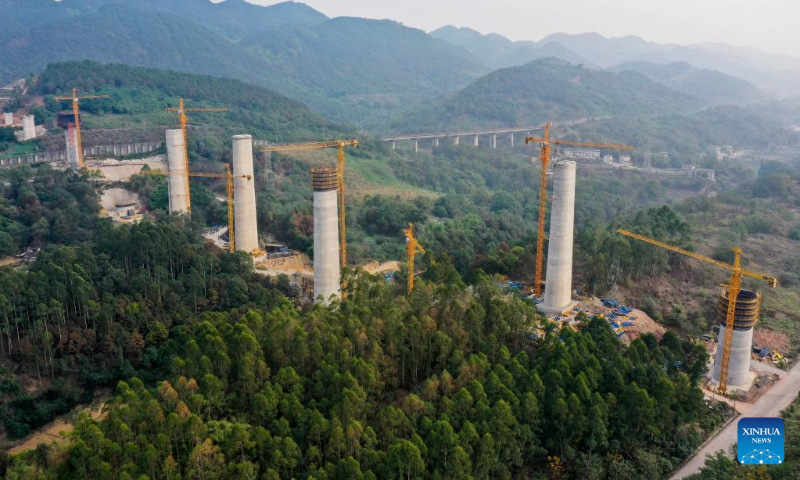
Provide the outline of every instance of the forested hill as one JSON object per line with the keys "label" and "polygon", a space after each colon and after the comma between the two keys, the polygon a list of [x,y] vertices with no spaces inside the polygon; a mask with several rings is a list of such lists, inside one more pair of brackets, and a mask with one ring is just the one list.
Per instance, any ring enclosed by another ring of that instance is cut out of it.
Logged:
{"label": "forested hill", "polygon": [[145,11],[118,5],[110,5],[90,14],[71,17],[49,24],[40,25],[15,33],[0,46],[0,62],[3,66],[1,76],[4,81],[39,71],[52,61],[90,60],[160,68],[232,78],[257,83],[269,75],[263,60],[242,49],[208,29],[170,14]]}
{"label": "forested hill", "polygon": [[393,21],[352,18],[327,19],[321,14],[301,4],[282,4],[266,9],[235,0],[216,5],[206,0],[183,0],[122,2],[118,0],[68,0],[57,3],[50,0],[0,0],[0,4],[14,12],[9,26],[0,32],[0,83],[38,72],[51,62],[74,60],[90,60],[168,69],[237,79],[269,88],[300,101],[335,120],[358,125],[367,125],[382,122],[397,112],[406,112],[440,95],[457,90],[488,70],[478,59],[463,49]]}
{"label": "forested hill", "polygon": [[[206,130],[210,129],[226,143],[229,134],[248,133],[257,138],[286,141],[313,140],[336,135],[352,135],[352,129],[330,122],[301,104],[267,89],[230,79],[114,64],[100,64],[93,62],[68,62],[50,65],[42,74],[38,88],[40,93],[47,96],[68,92],[70,88],[78,88],[81,92],[109,94],[111,98],[83,102],[82,109],[87,115],[87,124],[91,128],[93,124],[102,127],[175,125],[175,115],[164,112],[166,106],[177,106],[178,98],[184,97],[189,105],[228,108],[228,112],[213,114],[213,120],[202,122]],[[53,112],[61,107],[50,100],[47,105]]]}
{"label": "forested hill", "polygon": [[206,27],[232,39],[288,24],[301,25],[312,25],[328,19],[325,15],[302,3],[288,1],[265,7],[256,5],[243,0],[227,0],[217,3],[206,0],[63,0],[59,2],[52,0],[0,0],[0,8],[3,12],[4,31],[0,35],[11,34],[26,28],[30,28],[62,20],[66,17],[76,16],[94,13],[106,5],[125,5],[148,11],[167,12]]}
{"label": "forested hill", "polygon": [[714,70],[697,68],[686,62],[675,62],[665,65],[645,61],[625,62],[611,70],[618,72],[633,71],[641,73],[652,80],[663,84],[678,92],[693,96],[710,105],[719,104],[744,104],[765,98],[766,94],[749,82]]}
{"label": "forested hill", "polygon": [[676,92],[635,72],[616,73],[589,69],[552,58],[535,60],[523,66],[498,70],[477,80],[456,94],[414,114],[396,124],[399,130],[417,128],[425,130],[441,125],[472,127],[476,125],[520,126],[539,123],[548,120],[572,119],[578,117],[656,115],[690,111],[698,102],[692,97]]}
{"label": "forested hill", "polygon": [[436,96],[456,90],[486,71],[477,59],[465,50],[429,36],[423,31],[406,27],[394,21],[339,17],[309,28],[290,26],[265,32],[242,41],[242,45],[266,57],[270,68],[280,82],[290,84],[304,92],[299,98],[310,96],[312,105],[321,105],[325,114],[349,123],[362,123],[365,114],[384,119],[397,110],[406,111],[409,105],[419,105]]}
{"label": "forested hill", "polygon": [[[435,478],[661,478],[694,449],[720,420],[719,410],[710,412],[697,385],[708,359],[704,349],[669,332],[659,341],[649,334],[624,346],[604,319],[583,316],[579,332],[544,321],[530,301],[500,291],[492,279],[480,273],[472,286],[465,285],[446,254],[428,262],[412,296],[405,295],[404,283],[347,269],[343,273],[348,295],[333,308],[299,306],[285,276],[277,281],[254,273],[247,253],[231,254],[202,244],[199,235],[185,222],[164,218],[114,227],[106,220],[84,225],[94,234],[70,241],[70,246],[48,245],[26,270],[0,267],[0,348],[2,388],[0,415],[8,435],[18,437],[79,402],[89,401],[97,387],[116,386],[115,394],[106,403],[107,418],[97,422],[81,414],[67,442],[8,458],[0,455],[0,476],[11,478],[194,478],[198,479],[277,478],[332,479]],[[89,174],[24,167],[5,171],[0,187],[10,210],[26,210],[26,217],[57,209],[69,198],[78,216],[89,216],[94,195]],[[50,387],[42,392],[26,391],[27,382]]]}

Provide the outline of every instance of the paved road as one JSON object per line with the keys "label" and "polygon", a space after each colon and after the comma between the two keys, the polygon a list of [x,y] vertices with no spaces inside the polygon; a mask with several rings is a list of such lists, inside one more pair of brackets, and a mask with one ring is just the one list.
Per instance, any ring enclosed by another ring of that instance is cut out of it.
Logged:
{"label": "paved road", "polygon": [[[783,377],[766,393],[755,402],[745,416],[752,417],[775,417],[795,400],[800,389],[800,362],[797,362],[789,371],[784,373]],[[737,429],[738,419],[732,422],[720,432],[682,468],[670,478],[677,480],[699,472],[705,461],[706,455],[722,450],[727,454],[729,449],[737,440]]]}
{"label": "paved road", "polygon": [[771,373],[776,373],[783,377],[786,373],[786,370],[783,370],[777,367],[770,363],[753,360],[751,362],[751,367],[756,370]]}

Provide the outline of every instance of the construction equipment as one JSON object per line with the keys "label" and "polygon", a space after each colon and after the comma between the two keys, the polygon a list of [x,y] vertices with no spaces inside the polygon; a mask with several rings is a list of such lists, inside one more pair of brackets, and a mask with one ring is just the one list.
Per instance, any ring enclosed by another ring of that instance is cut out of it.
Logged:
{"label": "construction equipment", "polygon": [[550,128],[550,123],[546,123],[543,138],[525,136],[525,143],[535,142],[539,142],[541,150],[540,153],[541,169],[540,180],[540,201],[538,217],[538,228],[535,273],[534,292],[536,297],[542,297],[543,260],[544,256],[545,224],[545,218],[547,195],[547,172],[550,161],[550,149],[551,143],[554,145],[566,145],[593,148],[597,148],[623,150],[633,150],[633,147],[626,145],[612,144],[590,143],[561,140],[551,140],[549,136]]}
{"label": "construction equipment", "polygon": [[60,101],[67,100],[71,100],[74,118],[74,124],[76,132],[77,142],[77,164],[79,169],[84,166],[82,143],[79,102],[81,100],[87,99],[110,98],[109,95],[91,95],[77,96],[77,89],[73,88],[71,96],[57,96],[53,99]]}
{"label": "construction equipment", "polygon": [[[185,191],[189,193],[188,164],[189,166],[188,153],[188,144],[186,127],[187,125],[187,117],[186,112],[223,112],[228,110],[225,108],[192,108],[186,109],[184,105],[184,99],[180,97],[178,108],[170,107],[166,108],[166,111],[179,114],[179,118],[181,129],[184,148],[184,162],[186,166],[186,175],[184,176],[185,186]],[[188,211],[191,212],[191,201],[190,196],[187,199],[187,203]]]}
{"label": "construction equipment", "polygon": [[723,353],[720,368],[718,392],[724,394],[727,389],[728,372],[737,301],[741,286],[742,277],[745,276],[766,281],[772,289],[778,285],[777,278],[764,274],[741,269],[740,248],[734,248],[734,261],[732,265],[692,252],[622,229],[617,229],[618,233],[665,249],[674,252],[720,267],[731,272],[729,283],[725,286],[728,294],[728,306],[726,314],[725,336],[723,342]]}
{"label": "construction equipment", "polygon": [[407,262],[407,274],[408,278],[407,283],[407,292],[409,296],[413,291],[414,279],[415,275],[414,262],[416,254],[419,253],[424,254],[425,250],[422,246],[416,239],[414,235],[414,228],[413,223],[409,223],[408,228],[402,230],[406,238]]}
{"label": "construction equipment", "polygon": [[[229,237],[229,250],[232,254],[235,250],[234,217],[233,180],[234,176],[230,164],[226,164],[226,173],[187,173],[188,177],[215,178],[225,178],[227,181],[226,193],[227,197],[228,231]],[[150,170],[146,173],[153,175],[184,175],[183,173],[175,172],[165,172],[158,170]],[[253,177],[249,175],[238,175],[237,178],[245,178],[249,180]]]}
{"label": "construction equipment", "polygon": [[344,148],[348,146],[356,148],[359,144],[357,140],[333,140],[331,141],[302,143],[290,144],[276,144],[259,147],[262,152],[279,152],[321,149],[336,147],[338,150],[338,159],[337,157],[339,179],[338,180],[339,221],[340,239],[340,265],[344,267],[347,263],[347,255],[345,209],[345,185],[344,181],[345,167],[345,155]]}

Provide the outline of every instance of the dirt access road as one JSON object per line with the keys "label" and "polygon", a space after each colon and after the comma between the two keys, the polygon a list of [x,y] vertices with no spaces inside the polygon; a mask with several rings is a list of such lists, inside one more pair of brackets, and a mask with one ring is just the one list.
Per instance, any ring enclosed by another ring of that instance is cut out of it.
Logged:
{"label": "dirt access road", "polygon": [[[68,434],[74,430],[74,422],[69,418],[75,416],[75,411],[71,413],[57,418],[56,420],[36,430],[21,443],[8,450],[9,455],[18,454],[28,450],[34,449],[40,444],[44,444],[59,443],[65,440]],[[102,408],[106,405],[102,402],[97,405],[82,408],[88,409],[91,418],[98,421],[105,417],[105,413]]]}
{"label": "dirt access road", "polygon": [[[795,400],[800,389],[800,361],[787,372],[783,372],[783,377],[752,405],[744,416],[751,417],[776,417]],[[729,456],[729,450],[737,441],[737,431],[738,419],[733,421],[715,435],[713,439],[693,456],[690,461],[675,473],[670,479],[678,480],[699,472],[705,462],[706,456],[721,450]]]}

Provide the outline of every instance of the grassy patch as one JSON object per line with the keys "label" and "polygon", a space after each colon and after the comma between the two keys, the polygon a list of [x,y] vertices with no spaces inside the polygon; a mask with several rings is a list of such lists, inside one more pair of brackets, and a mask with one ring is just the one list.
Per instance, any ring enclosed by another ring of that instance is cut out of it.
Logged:
{"label": "grassy patch", "polygon": [[349,192],[361,195],[374,195],[378,194],[391,195],[397,195],[405,199],[421,196],[436,197],[440,195],[428,189],[413,186],[397,178],[391,166],[385,161],[381,159],[354,157],[348,157],[347,162],[347,169]]}
{"label": "grassy patch", "polygon": [[0,158],[7,158],[25,155],[30,153],[34,153],[38,151],[38,146],[36,142],[30,141],[32,142],[16,143],[11,144],[10,148],[0,153]]}

